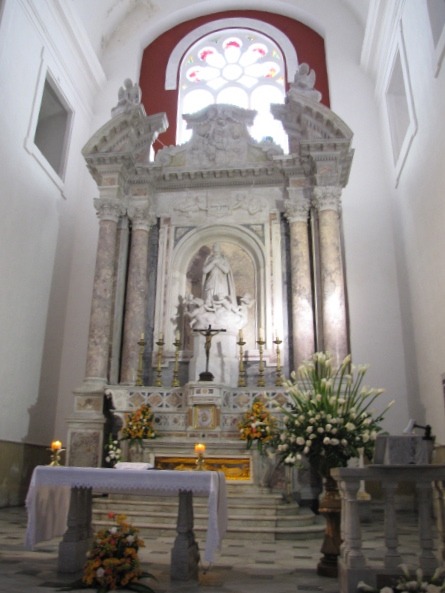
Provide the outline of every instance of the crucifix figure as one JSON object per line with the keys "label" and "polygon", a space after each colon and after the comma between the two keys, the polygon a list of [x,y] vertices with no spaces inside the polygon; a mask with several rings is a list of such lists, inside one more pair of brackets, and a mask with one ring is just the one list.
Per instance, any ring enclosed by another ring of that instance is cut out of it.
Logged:
{"label": "crucifix figure", "polygon": [[201,381],[213,381],[214,377],[212,373],[209,370],[209,357],[211,345],[212,337],[217,334],[221,332],[225,332],[225,329],[212,329],[210,324],[207,329],[193,329],[193,331],[205,337],[205,343],[204,345],[206,357],[206,370],[199,375]]}

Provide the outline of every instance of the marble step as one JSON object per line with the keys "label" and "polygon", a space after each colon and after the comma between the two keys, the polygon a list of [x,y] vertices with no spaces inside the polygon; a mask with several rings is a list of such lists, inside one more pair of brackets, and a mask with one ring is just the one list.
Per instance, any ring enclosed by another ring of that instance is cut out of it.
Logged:
{"label": "marble step", "polygon": [[[302,539],[309,534],[318,534],[324,530],[324,522],[317,519],[311,511],[299,508],[296,503],[286,503],[280,495],[261,493],[255,496],[253,491],[243,496],[238,490],[236,496],[228,495],[228,529],[226,537],[230,538],[249,539],[260,533],[262,541]],[[142,537],[146,538],[164,536],[170,533],[173,538],[176,531],[177,509],[177,499],[162,497],[121,497],[114,495],[107,497],[98,497],[94,499],[93,510],[93,527],[97,529],[113,524],[108,516],[109,512],[124,514],[140,531]],[[194,527],[197,537],[199,532],[205,534],[207,526],[207,498],[194,497]]]}

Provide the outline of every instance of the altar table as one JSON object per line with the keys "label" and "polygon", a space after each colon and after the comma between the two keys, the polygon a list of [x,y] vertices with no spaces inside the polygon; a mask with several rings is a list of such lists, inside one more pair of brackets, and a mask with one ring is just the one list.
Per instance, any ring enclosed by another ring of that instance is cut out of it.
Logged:
{"label": "altar table", "polygon": [[[186,541],[190,542],[190,533],[193,529],[193,516],[192,499],[193,495],[208,497],[208,521],[204,557],[206,561],[211,562],[224,537],[227,525],[227,510],[226,487],[224,473],[209,471],[139,470],[122,470],[98,468],[38,466],[34,469],[26,500],[28,519],[25,545],[31,550],[39,541],[45,541],[64,534],[64,538],[59,547],[59,572],[76,572],[82,568],[91,537],[91,493],[115,493],[141,495],[179,496],[180,506],[178,513],[178,534],[176,545],[182,534],[187,533]],[[190,507],[184,510],[184,505]]]}

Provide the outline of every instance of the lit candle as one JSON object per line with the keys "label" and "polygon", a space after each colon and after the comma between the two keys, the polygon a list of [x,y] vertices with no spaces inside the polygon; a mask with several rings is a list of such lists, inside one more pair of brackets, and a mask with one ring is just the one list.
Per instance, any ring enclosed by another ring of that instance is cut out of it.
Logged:
{"label": "lit candle", "polygon": [[54,451],[58,451],[62,448],[62,444],[61,441],[57,440],[53,441],[52,440],[51,446],[51,450]]}
{"label": "lit candle", "polygon": [[196,454],[204,454],[206,449],[206,448],[205,444],[201,443],[196,443],[194,449]]}

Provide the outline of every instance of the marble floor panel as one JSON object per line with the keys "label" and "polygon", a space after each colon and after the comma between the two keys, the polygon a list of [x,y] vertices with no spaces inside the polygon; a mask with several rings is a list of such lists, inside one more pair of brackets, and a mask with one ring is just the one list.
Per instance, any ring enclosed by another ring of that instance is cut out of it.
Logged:
{"label": "marble floor panel", "polygon": [[[144,570],[156,575],[157,581],[146,582],[158,593],[338,593],[338,583],[336,579],[318,576],[316,572],[316,566],[320,557],[321,536],[309,537],[303,541],[283,541],[271,542],[225,539],[213,566],[201,565],[199,583],[170,581],[169,570],[172,537],[145,539],[146,546],[139,551]],[[0,593],[53,593],[66,584],[72,582],[72,577],[57,573],[57,555],[59,539],[39,544],[34,551],[26,551],[23,544],[26,526],[26,510],[21,507],[0,509]],[[370,562],[381,560],[383,552],[382,522],[380,517],[363,526],[363,547]],[[411,514],[403,519],[403,549],[414,564],[417,551],[416,518]],[[86,590],[73,589],[73,593]]]}

